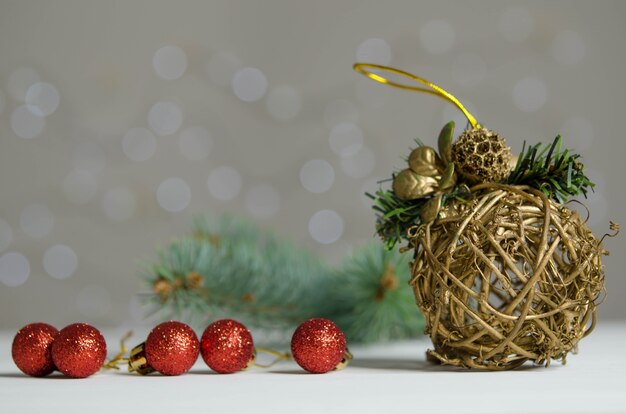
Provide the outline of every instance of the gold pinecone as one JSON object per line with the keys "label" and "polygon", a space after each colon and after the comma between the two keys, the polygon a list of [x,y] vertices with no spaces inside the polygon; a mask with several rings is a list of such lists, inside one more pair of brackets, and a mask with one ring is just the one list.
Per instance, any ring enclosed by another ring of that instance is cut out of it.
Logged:
{"label": "gold pinecone", "polygon": [[506,143],[505,139],[496,132],[485,128],[478,128],[464,131],[458,138],[452,146],[451,152],[452,160],[455,164],[457,171],[467,179],[473,182],[500,182],[506,178],[510,172],[510,160],[512,155],[510,149]]}

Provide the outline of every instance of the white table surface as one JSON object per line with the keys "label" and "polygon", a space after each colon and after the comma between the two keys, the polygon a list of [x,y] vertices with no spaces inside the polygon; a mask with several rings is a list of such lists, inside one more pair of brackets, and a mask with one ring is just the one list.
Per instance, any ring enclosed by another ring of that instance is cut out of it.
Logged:
{"label": "white table surface", "polygon": [[[152,376],[143,377],[123,371],[101,372],[87,379],[67,379],[56,373],[43,379],[26,377],[13,365],[10,349],[14,332],[0,331],[0,413],[138,413],[159,413],[182,409],[184,413],[394,413],[626,413],[626,324],[605,323],[581,342],[579,355],[570,355],[566,366],[555,363],[548,368],[529,366],[513,372],[478,372],[446,368],[426,363],[423,353],[429,345],[428,339],[363,347],[351,347],[355,358],[345,370],[321,375],[305,374],[293,361],[284,361],[269,369],[256,368],[232,375],[213,374],[200,358],[190,373],[177,377]],[[112,355],[116,350],[120,332],[103,330]],[[140,342],[138,333],[129,343]]]}

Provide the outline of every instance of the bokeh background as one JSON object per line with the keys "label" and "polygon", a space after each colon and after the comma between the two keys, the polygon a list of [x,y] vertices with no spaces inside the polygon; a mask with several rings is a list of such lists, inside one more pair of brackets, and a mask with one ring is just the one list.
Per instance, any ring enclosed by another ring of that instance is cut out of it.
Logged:
{"label": "bokeh background", "polygon": [[[374,216],[363,193],[377,189],[376,183],[404,164],[402,159],[416,137],[432,145],[442,124],[452,119],[465,126],[462,114],[442,100],[381,86],[351,71],[354,60],[392,65],[420,75],[450,90],[486,125],[501,132],[518,152],[523,142],[549,142],[560,132],[568,146],[580,151],[597,188],[586,202],[592,212],[590,224],[598,236],[608,231],[608,220],[623,221],[626,142],[623,138],[626,50],[626,2],[375,1],[14,1],[0,0],[0,328],[14,329],[30,321],[45,320],[58,326],[78,320],[109,326],[140,324],[143,316],[136,293],[143,289],[138,273],[142,263],[154,257],[155,249],[189,229],[194,214],[231,212],[245,216],[335,263],[374,236]],[[613,254],[606,259],[608,297],[600,310],[602,320],[626,317],[624,238],[606,243]]]}

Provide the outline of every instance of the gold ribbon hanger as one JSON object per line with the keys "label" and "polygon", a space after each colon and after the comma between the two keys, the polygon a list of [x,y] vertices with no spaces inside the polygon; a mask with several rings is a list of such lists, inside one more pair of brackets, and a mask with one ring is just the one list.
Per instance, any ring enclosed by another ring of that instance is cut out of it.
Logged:
{"label": "gold ribbon hanger", "polygon": [[[427,93],[441,98],[455,105],[465,116],[474,129],[482,127],[474,117],[457,98],[439,86],[420,77],[402,70],[386,66],[368,63],[354,63],[354,70],[375,81],[401,89]],[[418,83],[426,86],[427,88],[419,86],[414,86],[393,81],[386,77],[372,71],[374,70],[380,71],[402,76]]]}

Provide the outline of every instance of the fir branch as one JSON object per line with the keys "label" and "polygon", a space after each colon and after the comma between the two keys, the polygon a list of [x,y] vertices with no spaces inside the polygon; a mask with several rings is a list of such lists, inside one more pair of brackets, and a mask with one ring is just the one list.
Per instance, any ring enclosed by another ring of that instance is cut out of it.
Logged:
{"label": "fir branch", "polygon": [[[260,328],[279,333],[290,333],[296,325],[309,318],[323,316],[336,321],[344,328],[349,341],[370,341],[399,338],[419,334],[422,325],[420,313],[416,308],[411,290],[405,283],[408,278],[408,258],[386,250],[380,245],[370,247],[346,260],[340,269],[333,270],[323,261],[245,220],[227,216],[217,221],[202,217],[195,218],[191,237],[175,240],[159,252],[155,261],[145,267],[143,277],[150,292],[145,301],[149,308],[157,311],[160,319],[181,319],[200,329],[211,321],[222,318],[235,318],[252,328]],[[381,280],[387,265],[392,265],[398,282],[396,288]]]}
{"label": "fir branch", "polygon": [[347,337],[354,341],[371,342],[416,337],[424,330],[424,320],[416,307],[412,290],[405,281],[410,280],[409,255],[402,254],[395,250],[391,251],[377,243],[371,243],[347,259],[336,271],[334,277],[335,282],[328,301],[330,309],[327,317],[335,321],[344,331]]}
{"label": "fir branch", "polygon": [[[279,240],[271,233],[262,231],[244,220],[226,217],[215,224],[204,218],[198,218],[194,224],[193,237],[174,241],[165,249],[159,252],[158,259],[144,274],[144,279],[154,294],[149,300],[154,303],[158,301],[162,309],[170,315],[182,318],[183,313],[196,308],[203,317],[196,322],[200,324],[223,317],[237,318],[251,325],[271,328],[296,323],[310,316],[324,294],[322,282],[329,276],[329,270],[326,264],[304,251],[296,249],[292,244]],[[190,288],[184,279],[192,273],[201,275],[202,287]],[[162,280],[167,281],[165,294],[159,294],[157,284]]]}
{"label": "fir branch", "polygon": [[588,190],[596,185],[584,174],[584,165],[578,160],[582,157],[565,149],[561,149],[562,140],[559,134],[550,145],[540,143],[526,148],[525,142],[515,168],[510,174],[506,182],[513,185],[527,185],[541,191],[548,197],[558,202],[563,203],[575,196],[582,194],[586,197]]}
{"label": "fir branch", "polygon": [[373,209],[377,212],[376,232],[381,237],[388,249],[392,249],[395,244],[400,242],[405,238],[409,228],[420,223],[420,218],[419,213],[426,200],[421,199],[408,201],[399,199],[392,190],[384,190],[380,189],[375,194],[367,193],[365,194],[374,201]]}
{"label": "fir branch", "polygon": [[[395,245],[408,239],[408,232],[411,227],[421,224],[420,213],[423,205],[431,199],[426,198],[411,200],[403,200],[397,197],[393,191],[380,189],[375,194],[367,193],[365,194],[375,202],[372,207],[377,213],[376,231],[383,241],[388,249],[392,249]],[[451,200],[456,200],[463,201],[469,196],[469,188],[464,184],[459,184],[451,192],[444,195],[442,199],[442,206],[444,206]]]}

